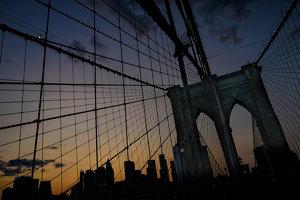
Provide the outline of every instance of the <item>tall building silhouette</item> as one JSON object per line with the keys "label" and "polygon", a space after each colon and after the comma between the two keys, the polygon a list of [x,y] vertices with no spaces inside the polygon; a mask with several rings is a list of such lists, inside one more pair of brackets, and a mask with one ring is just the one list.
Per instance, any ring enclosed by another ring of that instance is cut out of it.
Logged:
{"label": "tall building silhouette", "polygon": [[125,191],[126,197],[130,197],[134,195],[134,179],[133,181],[135,174],[135,166],[134,162],[130,161],[126,161],[124,162],[125,172]]}
{"label": "tall building silhouette", "polygon": [[146,188],[148,193],[157,193],[158,189],[157,173],[156,169],[155,160],[150,160],[148,161],[147,176],[147,186]]}
{"label": "tall building silhouette", "polygon": [[84,187],[84,171],[81,170],[80,173],[80,180],[77,184],[73,186],[70,194],[69,200],[84,200],[84,189],[83,191]]}
{"label": "tall building silhouette", "polygon": [[84,196],[80,196],[80,188],[79,190],[80,186],[80,182],[79,182],[73,186],[69,197],[69,200],[84,200]]}
{"label": "tall building silhouette", "polygon": [[273,174],[273,170],[271,166],[271,164],[266,151],[264,145],[256,147],[253,151],[258,165],[258,173],[261,175],[269,175]]}
{"label": "tall building silhouette", "polygon": [[108,188],[112,189],[114,184],[114,171],[110,162],[108,161],[110,160],[107,160],[106,165],[106,170],[107,180],[107,184]]}
{"label": "tall building silhouette", "polygon": [[178,179],[179,183],[179,186],[182,187],[183,187],[183,172],[182,168],[181,159],[179,153],[179,149],[177,145],[176,144],[173,148],[173,152],[176,166]]}
{"label": "tall building silhouette", "polygon": [[96,170],[96,172],[97,180],[98,184],[106,183],[107,181],[107,174],[106,169],[102,166],[100,167]]}
{"label": "tall building silhouette", "polygon": [[161,179],[163,179],[165,181],[169,181],[169,177],[167,164],[164,154],[160,154],[159,156],[160,166],[161,167],[160,172]]}
{"label": "tall building silhouette", "polygon": [[155,174],[155,178],[157,178],[157,171],[156,167],[155,160],[148,160],[148,168],[151,168],[149,167],[153,168],[153,169],[155,173],[153,174]]}
{"label": "tall building silhouette", "polygon": [[171,160],[170,162],[171,168],[171,172],[174,185],[177,186],[179,185],[177,173],[174,160]]}
{"label": "tall building silhouette", "polygon": [[125,181],[118,181],[120,182],[116,182],[114,186],[114,195],[115,199],[122,199],[126,197],[126,190]]}
{"label": "tall building silhouette", "polygon": [[32,179],[29,177],[19,177],[19,178],[14,180],[13,188],[13,192],[14,200],[25,200],[36,199],[37,195],[39,179]]}
{"label": "tall building silhouette", "polygon": [[141,173],[141,170],[135,170],[135,174],[133,178],[129,181],[130,185],[130,192],[131,196],[140,196],[145,194],[146,192],[146,186],[145,188],[146,182],[146,176]]}
{"label": "tall building silhouette", "polygon": [[95,174],[94,174],[93,170],[86,170],[86,172],[84,176],[84,199],[96,199],[96,190],[97,186]]}
{"label": "tall building silhouette", "polygon": [[125,179],[128,180],[134,176],[135,172],[135,167],[134,162],[130,161],[126,161],[124,162],[125,168]]}
{"label": "tall building silhouette", "polygon": [[2,196],[1,200],[12,200],[13,198],[13,188],[8,187],[3,190],[2,191]]}
{"label": "tall building silhouette", "polygon": [[209,159],[208,152],[207,148],[209,147],[206,146],[202,146],[202,152],[203,150],[202,156],[204,156],[205,157],[204,162],[205,160],[204,167],[207,169],[205,170],[207,174],[206,175],[208,180],[210,180],[214,178],[214,176],[211,164]]}
{"label": "tall building silhouette", "polygon": [[38,189],[37,200],[51,200],[53,195],[52,196],[51,182],[49,181],[41,181],[40,184],[40,188]]}
{"label": "tall building silhouette", "polygon": [[80,173],[80,188],[83,189],[84,175],[84,171],[81,170]]}
{"label": "tall building silhouette", "polygon": [[84,199],[84,171],[81,170],[80,173],[80,181],[78,185],[78,199],[80,200]]}

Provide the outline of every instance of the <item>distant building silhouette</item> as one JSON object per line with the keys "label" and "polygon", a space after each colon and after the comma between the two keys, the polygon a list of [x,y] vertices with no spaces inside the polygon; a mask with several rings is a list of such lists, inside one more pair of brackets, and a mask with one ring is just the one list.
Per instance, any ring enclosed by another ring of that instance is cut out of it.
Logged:
{"label": "distant building silhouette", "polygon": [[160,154],[162,155],[159,155],[160,167],[161,167],[160,172],[161,179],[163,179],[163,181],[167,181],[168,183],[169,179],[169,176],[167,163],[165,158],[164,154]]}
{"label": "distant building silhouette", "polygon": [[32,179],[29,177],[20,177],[14,180],[13,188],[14,200],[27,200],[36,199],[37,195],[39,179]]}
{"label": "distant building silhouette", "polygon": [[84,171],[81,170],[80,175],[80,187],[79,185],[80,189],[83,189],[84,175]]}
{"label": "distant building silhouette", "polygon": [[145,194],[146,192],[146,176],[142,174],[141,175],[141,170],[135,170],[135,174],[133,178],[129,181],[130,185],[129,190],[130,188],[130,196],[140,196]]}
{"label": "distant building silhouette", "polygon": [[69,200],[68,197],[68,195],[64,193],[62,193],[58,195],[53,195],[53,196],[52,200]]}
{"label": "distant building silhouette", "polygon": [[173,183],[175,186],[179,186],[178,178],[176,169],[174,160],[171,160],[170,163],[171,167],[171,171],[173,182]]}
{"label": "distant building silhouette", "polygon": [[202,156],[204,156],[205,157],[204,162],[205,160],[205,165],[204,165],[206,169],[207,170],[205,170],[207,174],[206,175],[207,180],[210,180],[214,178],[214,176],[211,164],[209,159],[208,152],[207,148],[209,147],[206,146],[202,146]]}
{"label": "distant building silhouette", "polygon": [[106,169],[102,166],[100,167],[96,170],[96,174],[98,179],[97,178],[98,184],[106,183],[107,181],[107,176]]}
{"label": "distant building silhouette", "polygon": [[77,184],[73,186],[69,197],[69,200],[82,200],[85,198],[81,197],[80,196],[80,182],[77,183]]}
{"label": "distant building silhouette", "polygon": [[150,160],[148,161],[147,176],[147,186],[146,188],[148,193],[157,193],[158,189],[158,188],[157,172],[156,169],[155,160]]}
{"label": "distant building silhouette", "polygon": [[93,170],[86,170],[86,172],[84,176],[84,198],[87,199],[96,199],[96,191],[97,187],[96,178],[94,173]]}
{"label": "distant building silhouette", "polygon": [[80,182],[78,184],[78,198],[79,200],[83,200],[84,198],[84,171],[81,170],[80,175]]}
{"label": "distant building silhouette", "polygon": [[153,168],[155,173],[154,173],[157,180],[157,171],[156,167],[155,160],[148,160],[148,168],[151,167]]}
{"label": "distant building silhouette", "polygon": [[173,152],[176,166],[178,179],[179,183],[179,186],[182,187],[183,187],[183,172],[182,168],[181,159],[179,153],[179,149],[177,145],[176,144],[173,148]]}
{"label": "distant building silhouette", "polygon": [[125,191],[126,197],[130,197],[134,195],[134,182],[135,170],[135,166],[134,162],[130,161],[126,161],[124,162],[125,172]]}
{"label": "distant building silhouette", "polygon": [[13,188],[8,187],[3,190],[2,191],[2,196],[1,200],[12,200],[13,198]]}
{"label": "distant building silhouette", "polygon": [[[65,199],[72,200],[80,200],[99,199],[112,200],[128,198],[137,199],[152,199],[163,194],[168,196],[169,194],[170,187],[178,187],[179,183],[176,171],[175,161],[170,161],[171,171],[173,182],[170,184],[167,164],[164,154],[159,155],[159,160],[161,168],[160,170],[161,178],[157,179],[157,174],[155,160],[148,160],[147,175],[142,174],[141,170],[135,170],[135,163],[131,161],[124,161],[125,175],[125,180],[114,183],[114,171],[109,160],[105,163],[106,168],[102,166],[95,170],[86,170],[85,174],[81,169],[79,182],[73,186],[69,198],[65,193],[58,195],[52,195],[51,188],[51,183],[48,181],[41,181],[39,192],[36,200],[44,199],[47,200]],[[9,195],[10,189],[8,189],[3,192]],[[11,199],[3,199],[7,200]]]}
{"label": "distant building silhouette", "polygon": [[51,182],[49,181],[41,181],[40,184],[40,188],[38,189],[37,200],[51,200],[53,195],[52,196]]}
{"label": "distant building silhouette", "polygon": [[126,161],[124,162],[125,168],[125,179],[128,180],[134,176],[135,172],[135,167],[134,162],[130,161]]}
{"label": "distant building silhouette", "polygon": [[80,175],[80,180],[77,184],[73,186],[69,197],[69,200],[84,200],[84,189],[83,191],[84,185],[84,171],[81,170]]}
{"label": "distant building silhouette", "polygon": [[113,200],[114,199],[114,195],[113,194],[115,190],[115,193],[119,192],[118,188],[114,188],[114,171],[111,164],[108,159],[106,163],[106,169],[102,166],[95,170],[95,172],[92,170],[86,170],[85,174],[82,170],[80,173],[80,181],[75,185],[72,188],[69,200],[77,200],[96,199],[100,198],[101,199]]}
{"label": "distant building silhouette", "polygon": [[156,172],[156,167],[155,160],[148,160],[147,164],[148,162],[148,167],[151,167],[155,169]]}
{"label": "distant building silhouette", "polygon": [[120,182],[116,182],[114,186],[114,195],[115,199],[122,199],[126,197],[125,181],[118,181]]}
{"label": "distant building silhouette", "polygon": [[114,171],[110,162],[108,161],[110,160],[107,160],[106,167],[107,183],[108,188],[111,189],[113,188],[114,184]]}
{"label": "distant building silhouette", "polygon": [[255,157],[256,160],[258,165],[257,170],[258,174],[261,175],[269,175],[273,174],[273,170],[272,169],[271,164],[266,151],[264,145],[257,147],[253,150]]}

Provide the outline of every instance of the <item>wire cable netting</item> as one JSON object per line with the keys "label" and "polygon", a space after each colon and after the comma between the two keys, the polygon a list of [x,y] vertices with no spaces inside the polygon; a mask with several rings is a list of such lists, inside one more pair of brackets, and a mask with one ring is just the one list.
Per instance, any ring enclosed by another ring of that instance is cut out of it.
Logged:
{"label": "wire cable netting", "polygon": [[[138,174],[147,174],[150,165],[157,170],[155,176],[162,178],[164,173],[163,164],[167,169],[167,176],[173,181],[170,161],[176,160],[176,153],[173,148],[178,141],[171,102],[167,96],[168,88],[177,85],[183,86],[179,63],[175,55],[175,46],[173,41],[141,7],[136,1],[108,0],[97,1],[71,0],[66,1],[52,0],[27,1],[24,7],[19,6],[18,11],[26,13],[28,8],[32,8],[35,12],[31,13],[36,20],[28,21],[16,17],[12,14],[0,11],[0,175],[0,189],[14,186],[14,182],[22,177],[29,177],[41,181],[50,181],[53,194],[69,193],[80,184],[82,170],[88,174],[90,170],[99,172],[104,167],[109,168],[109,162],[113,170],[113,184],[121,183],[130,172],[126,166],[133,162]],[[285,16],[280,17],[274,27],[283,26],[258,63],[263,67],[262,75],[264,83],[273,106],[282,126],[291,149],[299,155],[299,112],[299,38],[299,4],[283,25],[278,25]],[[209,117],[202,113],[197,119],[197,125],[201,145],[205,146],[214,175],[226,174],[226,164],[214,123]],[[185,69],[188,85],[200,82],[198,71],[191,64],[191,60],[184,57]],[[166,19],[168,15],[162,1],[155,1]],[[195,55],[196,50],[191,47],[188,52]],[[184,123],[184,115],[179,123]],[[161,159],[162,153],[165,160]]]}
{"label": "wire cable netting", "polygon": [[286,13],[281,12],[273,26],[273,31],[269,34],[273,38],[270,43],[266,43],[267,49],[261,56],[258,65],[262,66],[262,78],[272,105],[277,116],[278,117],[291,150],[293,151],[300,157],[299,145],[300,143],[300,138],[299,134],[300,130],[299,116],[300,112],[299,102],[300,98],[299,94],[300,86],[300,80],[299,82],[300,73],[299,62],[300,64],[299,45],[300,40],[299,29],[300,16],[299,13],[299,3],[295,2],[287,1],[282,10],[286,10]]}

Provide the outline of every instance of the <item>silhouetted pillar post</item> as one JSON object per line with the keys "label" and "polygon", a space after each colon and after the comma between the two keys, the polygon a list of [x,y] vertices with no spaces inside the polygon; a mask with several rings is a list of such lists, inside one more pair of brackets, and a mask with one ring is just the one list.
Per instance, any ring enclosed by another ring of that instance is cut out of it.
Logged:
{"label": "silhouetted pillar post", "polygon": [[192,187],[196,184],[205,184],[208,182],[208,178],[207,174],[205,170],[205,163],[210,162],[205,160],[206,156],[202,155],[204,152],[200,143],[200,140],[197,128],[196,121],[193,110],[190,97],[189,88],[185,71],[182,57],[182,53],[177,50],[176,53],[178,58],[184,89],[182,90],[179,85],[178,88],[170,88],[168,95],[172,102],[172,106],[173,110],[177,133],[177,144],[179,148],[179,153],[181,160],[181,164],[183,169],[184,181],[184,185],[187,187]]}
{"label": "silhouetted pillar post", "polygon": [[273,169],[275,173],[279,173],[286,172],[299,169],[299,161],[297,157],[290,150],[286,139],[278,118],[275,113],[272,105],[270,101],[262,80],[261,77],[261,67],[255,66],[250,68],[249,66],[243,68],[248,78],[249,83],[253,92],[256,102],[257,110],[259,110],[259,119],[257,119],[257,125],[259,129],[262,139]]}
{"label": "silhouetted pillar post", "polygon": [[217,92],[213,76],[209,76],[202,79],[202,81],[204,88],[204,94],[208,104],[209,104],[209,108],[216,126],[217,131],[218,135],[222,148],[226,162],[230,176],[232,177],[234,181],[236,186],[239,186],[241,177],[241,173],[240,166],[237,153],[231,132],[231,128],[229,128],[224,115],[222,106],[221,106]]}

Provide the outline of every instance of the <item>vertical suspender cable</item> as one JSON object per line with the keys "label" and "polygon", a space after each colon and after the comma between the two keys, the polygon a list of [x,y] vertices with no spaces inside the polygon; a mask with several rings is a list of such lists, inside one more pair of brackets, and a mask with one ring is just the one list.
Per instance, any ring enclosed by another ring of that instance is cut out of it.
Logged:
{"label": "vertical suspender cable", "polygon": [[[98,152],[98,125],[97,108],[97,69],[96,65],[93,65],[94,69],[94,99],[95,109],[94,113],[95,119],[95,134],[96,152],[96,176],[97,190],[98,188],[99,181],[98,178],[98,170],[99,166],[98,161],[99,161]],[[93,3],[93,8],[94,22],[93,26],[94,25],[93,29],[94,29],[94,39],[93,43],[94,47],[94,62],[96,63],[96,27],[96,0],[94,0]],[[101,147],[100,150],[101,152]]]}
{"label": "vertical suspender cable", "polygon": [[[127,112],[126,103],[126,93],[125,82],[125,78],[123,75],[123,81],[122,85],[123,85],[124,105],[125,119],[125,123],[126,143],[126,147],[127,161],[131,160],[130,159],[129,155],[129,151],[128,132]],[[120,13],[120,9],[119,0],[117,0],[118,8],[117,12],[118,14],[118,22],[119,34],[120,42],[119,40],[120,45],[121,61],[121,66],[122,72],[124,75],[124,65],[123,58],[122,35],[121,24]]]}
{"label": "vertical suspender cable", "polygon": [[[76,115],[74,115],[74,124],[75,128],[74,132],[75,144],[76,147],[75,148],[76,159],[77,175],[77,180],[78,178],[79,173],[78,164],[78,149],[77,134],[77,130]],[[74,83],[75,85],[74,67],[74,59],[72,56],[72,75],[73,85],[72,83],[73,91],[73,110],[75,114],[76,111],[75,109],[76,105],[75,88]],[[62,164],[61,162],[61,169],[63,165]]]}
{"label": "vertical suspender cable", "polygon": [[[20,130],[19,139],[19,147],[18,156],[17,173],[17,177],[18,179],[20,168],[20,164],[19,159],[20,161],[21,147],[22,130],[22,126],[20,126],[19,132]],[[25,48],[24,59],[23,63],[24,61],[23,72],[23,84],[25,80],[25,73],[26,63],[27,47],[27,39],[25,39]],[[26,85],[22,84],[22,89],[21,106],[21,114],[20,123],[22,123],[23,119],[23,115],[24,93],[24,86]]]}
{"label": "vertical suspender cable", "polygon": [[0,66],[1,68],[1,64],[3,49],[4,40],[5,30],[4,29],[1,30],[3,31],[1,44],[0,57]]}
{"label": "vertical suspender cable", "polygon": [[[158,60],[159,64],[159,69],[161,77],[161,81],[162,81],[161,83],[164,88],[164,84],[165,86],[163,79],[164,81],[163,77],[161,65],[161,61],[159,56]],[[166,95],[163,96],[165,108],[166,114],[166,116],[168,116],[167,111],[166,96]],[[171,131],[169,123],[169,119],[167,119],[167,124],[169,131],[170,133]],[[156,42],[157,43],[157,37],[156,30],[154,31]],[[171,149],[172,147],[172,140],[170,135],[170,139]],[[157,52],[159,52],[159,48],[158,45],[156,45],[157,49]],[[164,45],[163,42],[162,44]],[[163,153],[162,151],[160,152]],[[163,38],[162,36],[161,38]],[[170,83],[169,81],[168,83]],[[162,150],[162,148],[160,149]]]}
{"label": "vertical suspender cable", "polygon": [[50,12],[50,7],[51,0],[49,0],[49,4],[47,5],[48,9],[47,18],[46,29],[44,43],[44,47],[43,64],[42,75],[40,91],[39,103],[38,114],[38,119],[36,120],[37,124],[36,131],[34,148],[33,157],[32,167],[31,174],[31,180],[33,183],[34,174],[35,162],[36,158],[36,154],[38,138],[39,129],[40,121],[41,110],[43,94],[44,84],[45,66],[46,56],[46,52],[47,48],[46,47],[48,35],[49,22]]}
{"label": "vertical suspender cable", "polygon": [[[149,158],[146,160],[150,160],[151,156],[151,152],[149,140],[148,130],[146,114],[145,107],[144,94],[144,90],[142,82],[141,84],[140,82],[141,90],[142,99],[143,111],[145,125],[146,137],[147,138],[148,154]],[[132,0],[133,8],[134,19],[135,31],[135,38],[137,46],[138,61],[139,69],[139,74],[141,80],[142,78],[141,65],[139,49],[138,37],[137,30],[137,26],[136,20],[135,9],[133,0]]]}
{"label": "vertical suspender cable", "polygon": [[[253,149],[257,148],[256,147],[256,141],[255,126],[255,121],[253,115],[252,117],[252,126],[253,140]],[[254,154],[254,167],[256,167],[256,158]]]}
{"label": "vertical suspender cable", "polygon": [[[148,48],[149,52],[150,64],[152,76],[152,84],[155,85],[154,75],[153,68],[152,58],[151,54],[149,38],[148,28],[147,23],[146,16],[146,12],[144,11],[145,24],[147,37]],[[157,105],[157,100],[156,89],[154,86],[153,91],[154,89],[154,94],[155,100],[154,98],[156,111],[157,119],[157,123],[159,124],[158,110]],[[161,144],[162,144],[161,138],[160,125],[158,125],[159,136],[160,142],[161,152],[162,154],[162,148]],[[154,31],[155,33],[155,29],[154,27]],[[155,26],[154,24],[153,26]]]}
{"label": "vertical suspender cable", "polygon": [[[90,131],[89,126],[89,119],[88,114],[86,111],[86,119],[87,135],[88,142],[89,162],[89,167],[90,165],[89,169],[91,170],[92,166],[91,168],[91,157],[90,142],[89,129]],[[83,75],[84,87],[84,91],[85,97],[84,95],[85,101],[85,106],[86,110],[88,110],[87,94],[86,87],[85,71],[84,61],[83,63],[82,61],[83,67],[82,65],[83,71]]]}
{"label": "vertical suspender cable", "polygon": [[[63,161],[62,155],[63,153],[62,135],[62,119],[61,117],[59,118],[60,120],[60,129],[59,127],[60,133],[60,155],[61,153],[60,159],[61,165]],[[60,116],[62,115],[62,89],[61,85],[62,87],[61,83],[59,86],[60,102],[59,113],[60,111]],[[61,73],[62,69],[61,68],[61,54],[59,51],[59,82],[60,84],[62,80]],[[62,171],[62,167],[60,168],[61,170],[61,189],[63,185]]]}
{"label": "vertical suspender cable", "polygon": [[[164,100],[165,108],[166,116],[168,116],[167,107],[167,97],[168,96],[164,95]],[[165,49],[164,42],[163,38],[162,31],[160,31],[161,33],[162,44],[164,52],[164,58],[166,59]],[[168,117],[167,121],[169,132],[170,134],[171,130],[169,118]],[[169,74],[168,73],[168,68],[167,70],[168,84],[165,85],[171,85],[170,82]],[[171,135],[170,137],[170,143],[172,148],[173,148],[172,139]],[[161,77],[163,85],[164,87],[163,77],[161,73]],[[167,63],[165,64],[166,66],[167,69]],[[174,159],[175,161],[175,156]]]}

